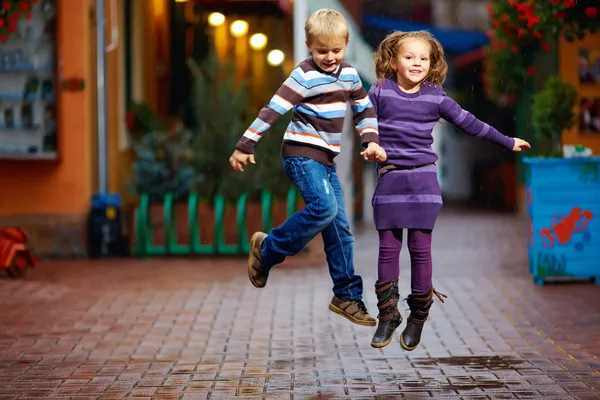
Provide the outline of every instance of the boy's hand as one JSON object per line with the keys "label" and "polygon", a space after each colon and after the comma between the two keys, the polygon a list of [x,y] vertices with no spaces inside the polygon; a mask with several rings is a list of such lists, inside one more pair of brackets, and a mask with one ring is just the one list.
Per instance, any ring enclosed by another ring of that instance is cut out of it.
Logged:
{"label": "boy's hand", "polygon": [[366,161],[367,160],[378,162],[383,162],[387,160],[387,155],[384,149],[378,144],[374,142],[369,142],[367,149],[360,153]]}
{"label": "boy's hand", "polygon": [[254,154],[248,154],[236,149],[230,157],[229,162],[233,169],[238,172],[243,172],[244,170],[243,166],[247,166],[249,161],[251,164],[255,164]]}
{"label": "boy's hand", "polygon": [[531,148],[531,145],[526,141],[519,138],[514,138],[515,142],[513,149],[513,152],[519,152],[523,150],[527,150]]}

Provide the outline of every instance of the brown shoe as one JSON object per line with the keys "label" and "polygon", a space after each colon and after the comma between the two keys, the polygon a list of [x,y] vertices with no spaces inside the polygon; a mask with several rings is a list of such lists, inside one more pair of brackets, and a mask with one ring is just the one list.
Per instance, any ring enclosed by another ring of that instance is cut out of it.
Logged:
{"label": "brown shoe", "polygon": [[251,282],[256,288],[262,288],[266,285],[270,269],[270,267],[263,262],[261,254],[261,247],[262,243],[267,236],[267,234],[260,232],[255,232],[252,236],[250,242],[250,248],[248,262],[248,275]]}
{"label": "brown shoe", "polygon": [[329,306],[329,310],[346,318],[356,324],[366,326],[376,326],[376,320],[368,314],[368,312],[362,300],[352,301],[354,300],[343,300],[334,295]]}

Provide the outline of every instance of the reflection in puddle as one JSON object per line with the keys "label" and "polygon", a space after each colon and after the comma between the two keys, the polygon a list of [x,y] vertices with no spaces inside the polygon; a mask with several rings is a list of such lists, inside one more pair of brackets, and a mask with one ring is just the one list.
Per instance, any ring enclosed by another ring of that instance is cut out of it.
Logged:
{"label": "reflection in puddle", "polygon": [[471,369],[513,369],[518,365],[525,363],[526,361],[522,359],[511,357],[505,357],[495,356],[491,357],[479,356],[471,356],[467,357],[453,357],[431,358],[418,358],[410,359],[415,366],[442,366],[446,365],[467,367]]}

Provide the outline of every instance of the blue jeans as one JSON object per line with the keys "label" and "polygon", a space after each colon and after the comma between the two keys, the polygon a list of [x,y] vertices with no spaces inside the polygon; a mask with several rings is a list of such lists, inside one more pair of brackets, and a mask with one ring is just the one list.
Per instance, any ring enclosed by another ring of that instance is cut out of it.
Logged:
{"label": "blue jeans", "polygon": [[283,159],[284,169],[289,179],[296,187],[302,196],[306,205],[304,209],[296,212],[280,226],[272,230],[263,242],[261,250],[264,263],[272,266],[282,263],[286,257],[297,254],[317,235],[321,232],[330,274],[334,285],[333,292],[339,298],[345,300],[361,300],[363,286],[361,277],[354,272],[354,239],[345,210],[342,189],[334,166],[330,167],[308,158],[298,157],[288,157]]}

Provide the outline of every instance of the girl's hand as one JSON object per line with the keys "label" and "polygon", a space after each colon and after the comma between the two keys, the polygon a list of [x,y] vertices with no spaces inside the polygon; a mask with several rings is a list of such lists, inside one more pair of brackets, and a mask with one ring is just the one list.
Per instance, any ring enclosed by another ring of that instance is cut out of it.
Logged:
{"label": "girl's hand", "polygon": [[526,141],[519,138],[514,138],[515,142],[513,149],[513,152],[519,152],[523,150],[527,150],[531,149],[531,145]]}

